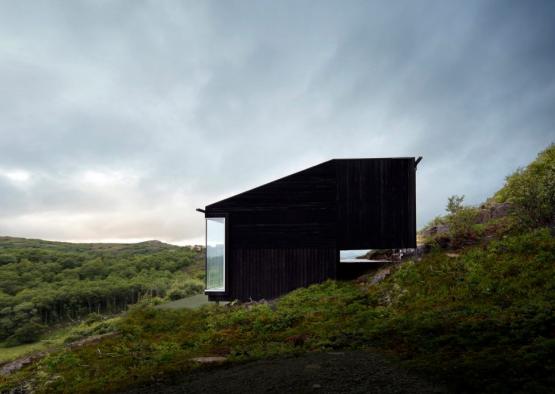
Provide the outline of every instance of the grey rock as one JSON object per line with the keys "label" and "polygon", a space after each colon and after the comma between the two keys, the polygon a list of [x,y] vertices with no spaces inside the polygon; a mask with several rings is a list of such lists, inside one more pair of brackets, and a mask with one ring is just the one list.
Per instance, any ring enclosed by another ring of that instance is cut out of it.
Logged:
{"label": "grey rock", "polygon": [[433,226],[422,231],[421,231],[420,235],[427,238],[431,237],[435,235],[441,235],[449,233],[449,226],[446,224],[438,224],[440,225]]}
{"label": "grey rock", "polygon": [[509,214],[512,207],[510,203],[498,203],[500,204],[495,204],[491,209],[491,218],[493,219],[506,216]]}
{"label": "grey rock", "polygon": [[374,285],[380,282],[386,278],[391,273],[391,269],[389,268],[385,268],[378,270],[376,273],[372,278],[370,282],[370,285]]}
{"label": "grey rock", "polygon": [[484,223],[490,220],[491,218],[491,213],[489,209],[480,209],[477,216],[476,223]]}

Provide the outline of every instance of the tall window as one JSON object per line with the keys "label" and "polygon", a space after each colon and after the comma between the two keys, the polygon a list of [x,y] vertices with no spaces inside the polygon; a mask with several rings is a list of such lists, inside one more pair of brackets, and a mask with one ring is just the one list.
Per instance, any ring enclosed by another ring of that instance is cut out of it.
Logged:
{"label": "tall window", "polygon": [[225,291],[225,218],[206,218],[206,255],[207,261],[206,284],[206,291]]}

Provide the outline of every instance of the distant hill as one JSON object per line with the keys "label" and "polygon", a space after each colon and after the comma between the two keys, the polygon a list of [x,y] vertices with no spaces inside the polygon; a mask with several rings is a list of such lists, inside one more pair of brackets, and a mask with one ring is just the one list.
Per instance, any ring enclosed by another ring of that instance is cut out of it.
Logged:
{"label": "distant hill", "polygon": [[135,243],[78,243],[68,242],[50,241],[38,239],[31,239],[7,236],[0,236],[0,254],[3,249],[20,248],[34,248],[44,250],[71,252],[88,252],[104,254],[119,254],[154,253],[162,251],[177,250],[190,247],[173,245],[156,240],[152,240]]}

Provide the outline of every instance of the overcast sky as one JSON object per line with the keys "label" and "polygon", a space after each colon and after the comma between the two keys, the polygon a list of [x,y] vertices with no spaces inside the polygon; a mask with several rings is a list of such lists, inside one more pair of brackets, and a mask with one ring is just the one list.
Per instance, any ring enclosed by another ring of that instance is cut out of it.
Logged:
{"label": "overcast sky", "polygon": [[270,1],[0,1],[0,235],[76,241],[129,241],[157,239],[172,243],[202,243],[204,223],[196,208],[331,158],[360,157],[424,156],[417,173],[418,227],[444,211],[447,195],[465,194],[467,203],[478,204],[502,185],[506,175],[529,162],[555,138],[555,2],[551,1]]}

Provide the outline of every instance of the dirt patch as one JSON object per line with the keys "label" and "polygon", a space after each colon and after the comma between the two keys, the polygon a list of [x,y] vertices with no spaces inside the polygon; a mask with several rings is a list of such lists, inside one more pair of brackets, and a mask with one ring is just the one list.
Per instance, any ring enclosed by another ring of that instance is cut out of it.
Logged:
{"label": "dirt patch", "polygon": [[72,349],[92,344],[96,344],[107,338],[117,337],[120,334],[116,332],[111,332],[109,333],[108,333],[97,335],[86,337],[68,344],[66,346]]}
{"label": "dirt patch", "polygon": [[213,394],[226,393],[426,393],[446,393],[445,389],[386,361],[380,355],[360,351],[349,352],[310,353],[297,357],[257,361],[239,365],[229,365],[191,373],[177,379],[170,383],[162,383],[136,388],[126,392],[127,394],[166,393],[209,393]]}
{"label": "dirt patch", "polygon": [[[55,347],[53,347],[42,351],[34,352],[18,358],[14,360],[0,364],[0,376],[6,376],[23,368],[43,358],[54,351],[59,349]],[[66,346],[72,349],[87,345],[99,343],[103,339],[116,336],[120,334],[114,332],[104,334],[87,337],[67,344]]]}
{"label": "dirt patch", "polygon": [[35,352],[19,358],[15,360],[5,363],[0,366],[0,376],[6,376],[12,373],[17,371],[26,366],[39,360],[47,355],[49,351],[42,351],[38,352]]}

